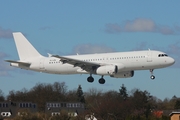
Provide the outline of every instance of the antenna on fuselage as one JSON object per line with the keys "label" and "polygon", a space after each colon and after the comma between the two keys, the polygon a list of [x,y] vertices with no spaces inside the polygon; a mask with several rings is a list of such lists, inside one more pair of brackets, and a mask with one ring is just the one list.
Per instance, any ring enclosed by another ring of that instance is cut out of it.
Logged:
{"label": "antenna on fuselage", "polygon": [[52,54],[48,53],[47,52],[48,56],[48,57],[52,57]]}

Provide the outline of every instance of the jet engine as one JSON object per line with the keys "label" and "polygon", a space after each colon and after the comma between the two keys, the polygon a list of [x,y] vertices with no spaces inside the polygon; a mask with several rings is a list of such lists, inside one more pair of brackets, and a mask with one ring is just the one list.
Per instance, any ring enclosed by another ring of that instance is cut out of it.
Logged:
{"label": "jet engine", "polygon": [[134,75],[134,71],[128,71],[124,72],[120,72],[116,74],[110,75],[111,77],[118,78],[127,78],[135,76]]}
{"label": "jet engine", "polygon": [[114,74],[118,73],[118,67],[115,65],[105,65],[107,66],[102,66],[97,68],[96,70],[96,74],[101,75],[116,75]]}

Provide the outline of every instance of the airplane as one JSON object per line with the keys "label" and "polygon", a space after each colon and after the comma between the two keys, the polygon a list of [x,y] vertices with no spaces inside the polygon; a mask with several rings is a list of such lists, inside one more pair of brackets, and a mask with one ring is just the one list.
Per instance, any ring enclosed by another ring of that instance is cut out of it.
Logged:
{"label": "airplane", "polygon": [[175,61],[172,57],[170,57],[165,53],[160,51],[152,50],[133,51],[125,52],[102,53],[94,54],[75,55],[65,56],[54,55],[48,54],[50,56],[46,57],[41,55],[32,45],[25,37],[21,32],[14,32],[13,35],[17,50],[19,57],[20,60],[5,60],[6,62],[10,62],[10,66],[17,67],[23,69],[30,70],[47,73],[56,74],[87,74],[91,75],[86,80],[91,83],[95,80],[92,76],[93,75],[99,75],[102,77],[98,80],[100,84],[104,84],[105,82],[104,76],[108,76],[116,78],[126,78],[133,77],[134,75],[134,71],[139,70],[150,70],[151,75],[150,77],[152,80],[156,78],[153,74],[153,70],[156,69],[167,67],[172,65],[176,62]]}

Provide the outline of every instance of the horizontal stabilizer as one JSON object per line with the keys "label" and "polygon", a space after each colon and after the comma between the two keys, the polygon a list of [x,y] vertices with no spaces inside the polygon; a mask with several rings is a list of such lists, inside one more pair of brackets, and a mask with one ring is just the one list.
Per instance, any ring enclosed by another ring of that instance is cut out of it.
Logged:
{"label": "horizontal stabilizer", "polygon": [[15,63],[16,63],[23,66],[30,66],[31,64],[32,63],[18,61],[10,60],[5,60],[6,62]]}

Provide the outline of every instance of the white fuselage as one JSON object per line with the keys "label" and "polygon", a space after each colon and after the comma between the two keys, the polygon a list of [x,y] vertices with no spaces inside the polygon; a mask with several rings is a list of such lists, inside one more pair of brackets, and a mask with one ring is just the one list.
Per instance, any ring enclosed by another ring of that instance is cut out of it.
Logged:
{"label": "white fuselage", "polygon": [[69,56],[49,55],[49,57],[45,57],[40,54],[32,45],[21,32],[14,32],[13,35],[19,57],[19,60],[5,60],[6,62],[10,62],[10,65],[13,66],[24,69],[31,70],[48,73],[57,74],[90,74],[90,75],[87,79],[87,81],[91,83],[95,80],[92,76],[92,74],[102,75],[101,76],[99,80],[100,85],[105,83],[105,79],[103,77],[104,75],[108,75],[112,77],[119,78],[124,78],[133,77],[134,75],[134,71],[137,70],[150,70],[151,74],[151,79],[155,79],[155,76],[153,74],[153,70],[156,69],[166,67],[171,65],[175,63],[175,60],[164,53],[160,51],[154,51],[148,50],[144,51],[122,52],[107,53],[97,54],[75,55]]}
{"label": "white fuselage", "polygon": [[[174,59],[170,57],[164,55],[166,55],[166,54],[162,52],[158,51],[153,51],[149,50],[147,51],[143,51],[123,52],[108,53],[98,54],[92,54],[82,55],[64,56],[66,57],[75,59],[83,61],[97,63],[101,64],[118,65],[122,67],[123,68],[119,71],[118,72],[128,71],[141,70],[147,70],[161,68],[169,66],[173,64],[174,63]],[[29,62],[32,63],[29,67],[21,66],[17,66],[19,65],[15,63],[11,63],[12,66],[20,67],[24,69],[27,69],[36,71],[49,73],[56,74],[75,74],[90,73],[86,71],[80,71],[81,69],[80,67],[76,66],[66,63],[61,62],[59,58],[53,57],[45,57],[41,56],[36,58],[30,59],[29,59],[25,62]]]}

